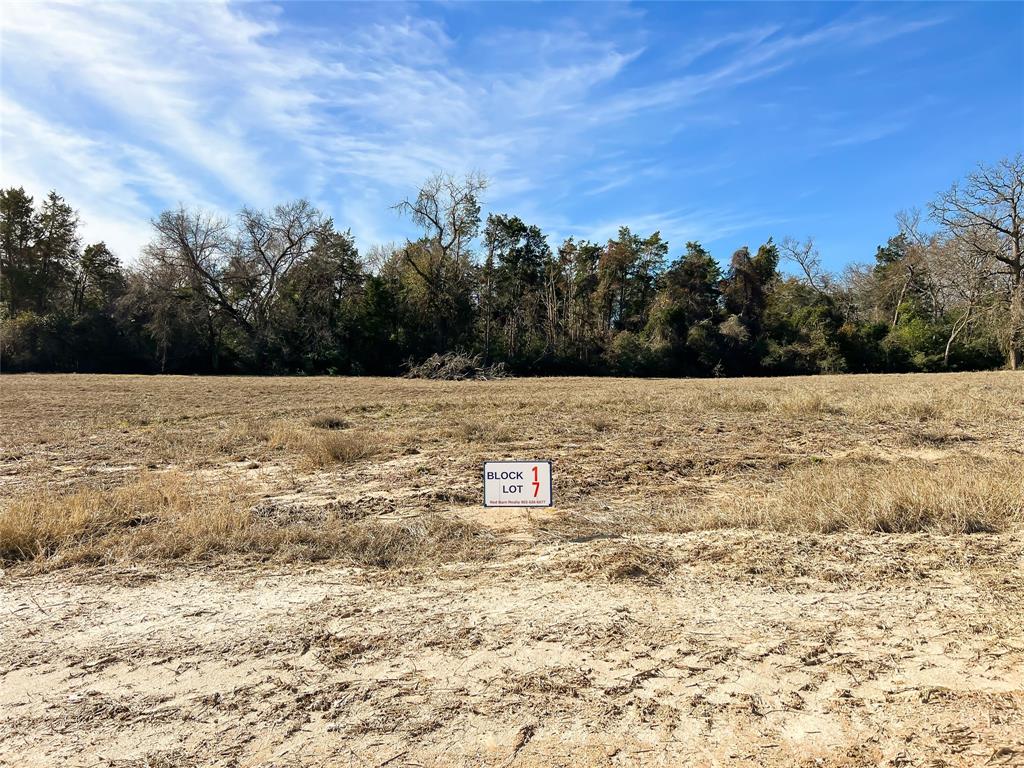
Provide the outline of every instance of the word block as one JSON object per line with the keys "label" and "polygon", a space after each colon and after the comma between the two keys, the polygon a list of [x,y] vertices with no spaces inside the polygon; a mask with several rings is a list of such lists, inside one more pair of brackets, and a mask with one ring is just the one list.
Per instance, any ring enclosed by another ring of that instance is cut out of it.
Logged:
{"label": "word block", "polygon": [[546,460],[538,461],[499,461],[485,462],[483,470],[484,484],[484,507],[552,507],[552,479],[551,462]]}

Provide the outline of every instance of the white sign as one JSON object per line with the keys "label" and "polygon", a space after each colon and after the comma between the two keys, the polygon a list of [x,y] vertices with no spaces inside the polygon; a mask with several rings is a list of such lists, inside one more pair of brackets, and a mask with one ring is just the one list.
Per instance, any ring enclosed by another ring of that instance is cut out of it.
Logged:
{"label": "white sign", "polygon": [[505,461],[485,462],[483,470],[484,484],[484,507],[552,507],[552,482],[551,461],[542,461]]}

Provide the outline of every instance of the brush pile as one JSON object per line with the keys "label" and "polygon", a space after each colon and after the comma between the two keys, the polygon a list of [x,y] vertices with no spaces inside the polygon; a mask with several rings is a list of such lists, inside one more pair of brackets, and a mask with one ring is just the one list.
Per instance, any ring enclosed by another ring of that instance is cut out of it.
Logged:
{"label": "brush pile", "polygon": [[409,378],[440,380],[487,380],[509,378],[504,362],[488,365],[483,364],[481,355],[471,355],[455,352],[443,354],[435,354],[418,364],[408,363],[408,370],[404,377]]}

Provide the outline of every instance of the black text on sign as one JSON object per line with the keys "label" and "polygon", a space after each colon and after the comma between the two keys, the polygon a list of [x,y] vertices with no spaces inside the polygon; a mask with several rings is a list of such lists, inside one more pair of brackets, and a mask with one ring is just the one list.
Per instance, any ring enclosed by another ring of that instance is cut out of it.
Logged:
{"label": "black text on sign", "polygon": [[552,488],[551,461],[543,461],[505,461],[485,462],[483,474],[484,478],[484,507],[552,507]]}

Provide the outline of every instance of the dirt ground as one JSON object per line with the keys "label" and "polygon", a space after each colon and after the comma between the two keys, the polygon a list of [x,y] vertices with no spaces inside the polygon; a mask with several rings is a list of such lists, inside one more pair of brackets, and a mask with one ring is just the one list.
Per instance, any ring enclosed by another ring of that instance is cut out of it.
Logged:
{"label": "dirt ground", "polygon": [[[89,563],[60,554],[4,562],[0,584],[0,765],[21,766],[680,766],[1024,766],[1024,527],[1012,511],[977,533],[951,533],[926,521],[910,532],[883,532],[784,512],[723,524],[744,499],[772,499],[821,473],[886,470],[945,483],[959,472],[986,473],[1024,459],[1024,376],[1007,373],[700,381],[559,379],[440,383],[382,379],[23,376],[0,378],[0,497],[118,488],[138,477],[182,472],[191,484],[245,489],[258,518],[314,532],[338,516],[408,526],[427,515],[466,521],[478,542],[463,554],[374,565],[316,550],[202,552],[148,560],[126,544]],[[493,510],[480,507],[480,461],[503,458],[552,458],[557,506],[551,510]],[[321,440],[311,422],[332,416],[332,430],[356,437],[340,452],[305,451],[303,440]],[[836,491],[800,503],[801,510],[839,503]]]}

